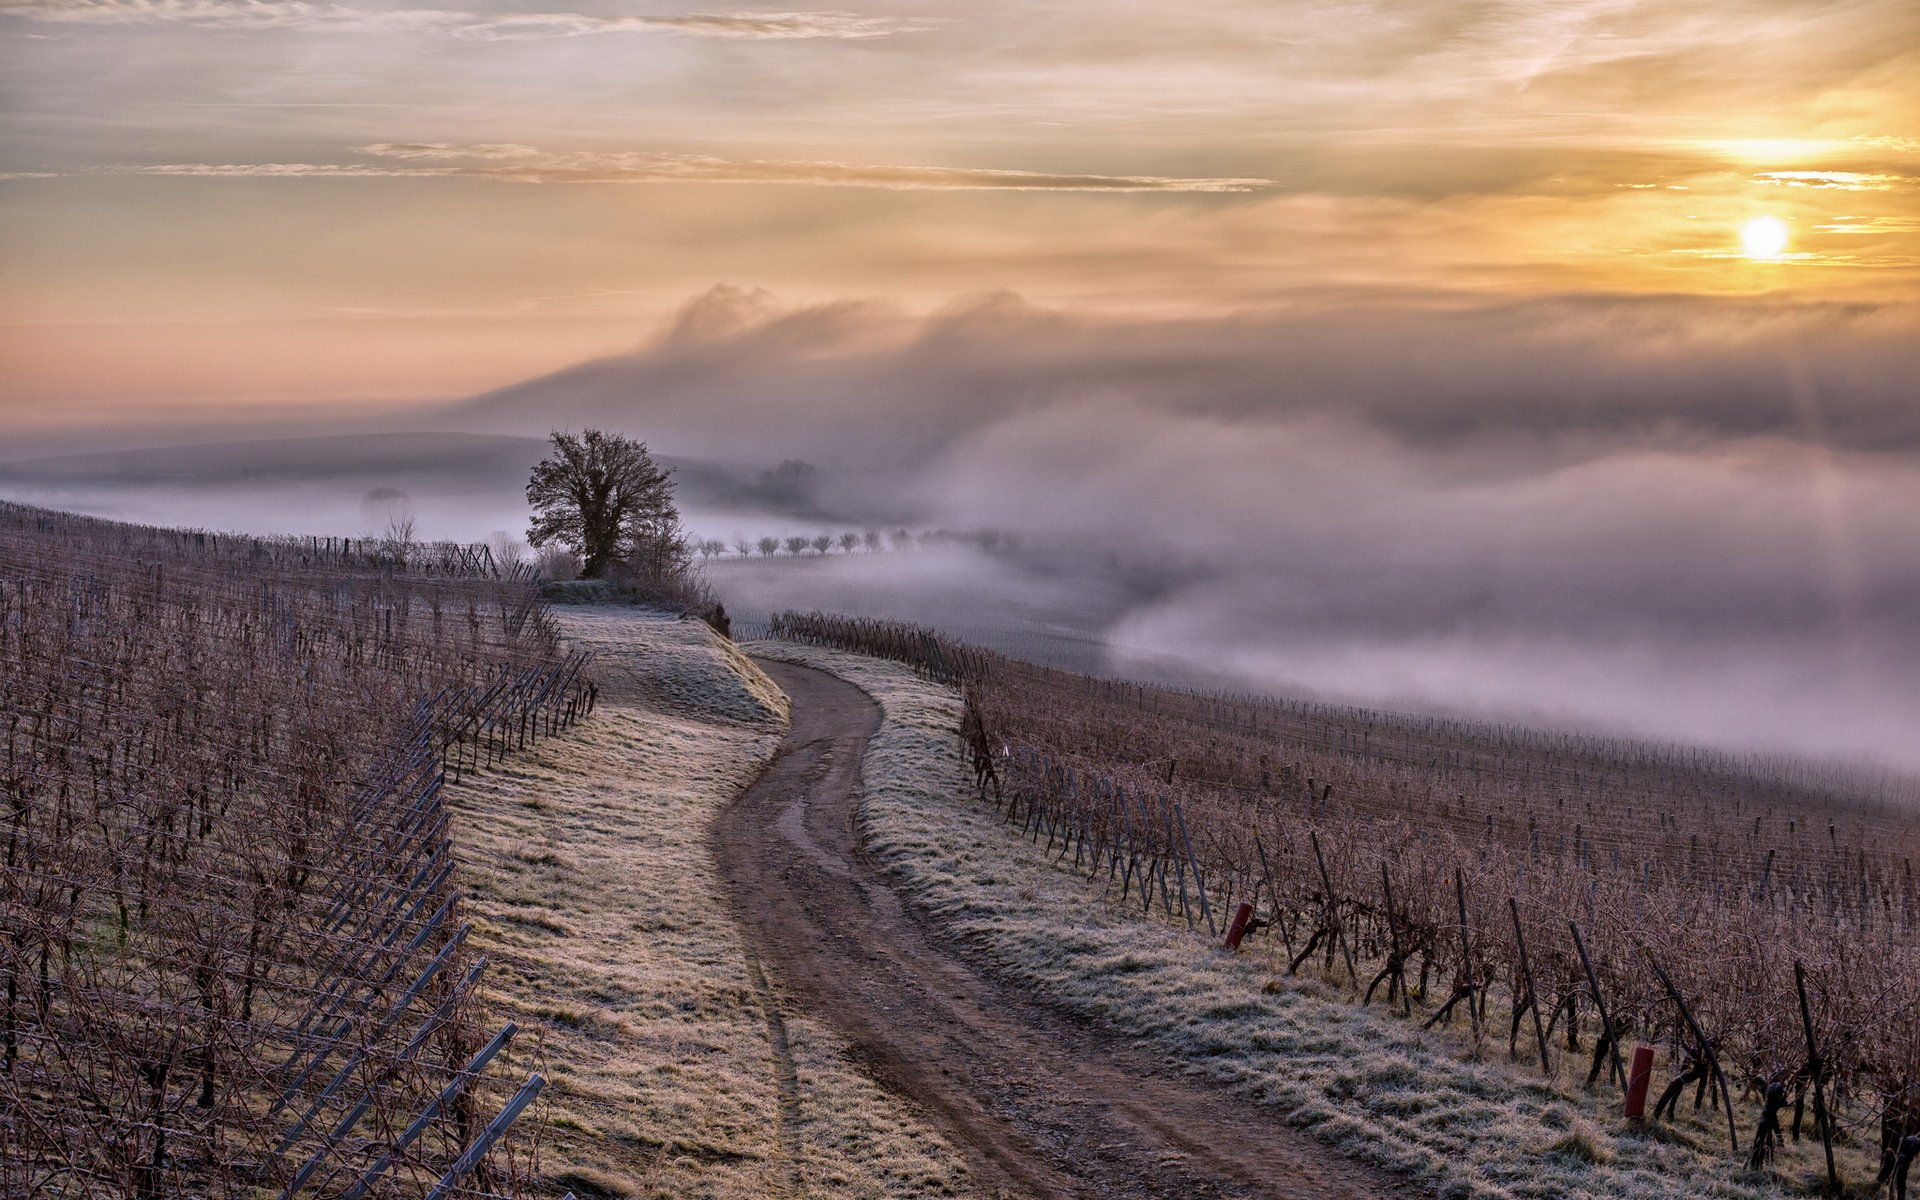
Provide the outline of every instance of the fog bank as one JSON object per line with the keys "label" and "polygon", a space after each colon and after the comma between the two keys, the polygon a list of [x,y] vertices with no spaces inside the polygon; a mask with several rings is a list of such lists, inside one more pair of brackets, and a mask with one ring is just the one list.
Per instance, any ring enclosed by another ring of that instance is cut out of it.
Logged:
{"label": "fog bank", "polygon": [[992,295],[919,319],[868,303],[785,309],[766,294],[719,288],[647,347],[478,398],[458,415],[477,428],[524,430],[530,418],[613,425],[684,453],[817,463],[823,513],[949,526],[1015,528],[1028,536],[1018,567],[977,555],[963,586],[954,568],[888,556],[884,565],[767,567],[739,595],[755,610],[778,600],[1002,629],[1011,625],[1100,636],[1117,646],[1112,666],[1168,655],[1246,684],[1379,703],[1522,715],[1725,745],[1883,758],[1920,766],[1909,732],[1920,720],[1920,541],[1909,532],[1920,493],[1920,416],[1908,380],[1920,377],[1920,322],[1911,308],[1711,300],[1573,297],[1494,307],[1380,305],[1214,321],[1102,323]]}
{"label": "fog bank", "polygon": [[518,490],[539,438],[554,427],[602,426],[640,437],[677,465],[689,527],[706,538],[989,527],[1023,534],[1018,550],[864,554],[716,563],[715,585],[747,615],[793,604],[923,620],[1076,665],[1163,674],[1168,663],[1241,686],[1379,704],[1518,716],[1718,745],[1920,763],[1920,540],[1911,531],[1920,503],[1920,309],[1698,298],[1564,297],[1486,307],[1434,297],[1211,320],[1095,320],[993,294],[922,317],[868,301],[789,308],[763,292],[719,287],[637,348],[440,409],[406,414],[411,427],[473,434],[459,454],[365,461],[337,446],[325,471],[222,472],[223,451],[198,476],[155,478],[153,466],[99,466],[85,486],[51,473],[0,483],[97,503],[118,477],[119,517],[221,526],[235,509],[261,520],[369,522],[368,495],[381,486],[407,491],[423,535],[478,538],[525,523]]}

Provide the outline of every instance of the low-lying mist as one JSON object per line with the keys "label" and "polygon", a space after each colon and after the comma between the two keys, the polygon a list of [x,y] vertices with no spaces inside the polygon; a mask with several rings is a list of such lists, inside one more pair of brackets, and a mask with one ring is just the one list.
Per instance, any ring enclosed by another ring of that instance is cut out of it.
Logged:
{"label": "low-lying mist", "polygon": [[[893,528],[1017,530],[1018,546],[720,558],[711,570],[722,597],[748,617],[790,605],[911,618],[1078,666],[1198,678],[1394,707],[1442,708],[1732,746],[1920,764],[1920,542],[1912,528],[1920,503],[1920,319],[1912,308],[1673,298],[1568,297],[1477,308],[1434,300],[1207,320],[1091,320],[996,295],[920,319],[870,303],[784,308],[762,294],[722,288],[692,304],[664,334],[640,348],[411,418],[411,425],[521,438],[592,424],[637,436],[679,463],[689,527],[718,540]],[[476,538],[519,520],[516,492],[502,484],[497,508],[456,487],[419,493],[422,533]]]}
{"label": "low-lying mist", "polygon": [[[918,321],[866,304],[783,309],[762,294],[721,289],[697,302],[653,345],[477,399],[461,416],[481,428],[524,429],[527,415],[617,425],[682,454],[817,464],[821,519],[1015,529],[1026,535],[1018,554],[898,554],[722,566],[715,580],[751,612],[786,604],[920,618],[1001,637],[1104,638],[1120,671],[1176,659],[1248,687],[1574,723],[1673,739],[1920,764],[1920,541],[1911,532],[1920,490],[1920,416],[1907,381],[1920,375],[1914,310],[1709,300],[1574,297],[1492,307],[1366,307],[1218,321],[1099,323],[993,296]],[[735,528],[721,513],[695,515],[708,534],[728,539]]]}

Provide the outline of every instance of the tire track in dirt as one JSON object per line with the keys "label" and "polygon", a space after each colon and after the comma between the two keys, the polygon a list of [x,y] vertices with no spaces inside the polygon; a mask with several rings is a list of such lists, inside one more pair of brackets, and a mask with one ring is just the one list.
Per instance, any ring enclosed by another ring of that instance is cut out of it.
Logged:
{"label": "tire track in dirt", "polygon": [[1358,1200],[1406,1194],[1405,1183],[1348,1161],[1263,1110],[1176,1075],[1124,1039],[1070,1020],[969,965],[940,932],[909,910],[861,848],[855,825],[862,755],[882,716],[866,693],[828,673],[765,660],[759,663],[793,700],[793,725],[777,756],[757,782],[717,819],[709,840],[754,956],[803,1010],[840,1031],[872,1078],[918,1106],[967,1153],[976,1179],[987,1193],[1044,1198]]}
{"label": "tire track in dirt", "polygon": [[803,1159],[801,1145],[802,1110],[797,1069],[778,995],[768,981],[757,956],[750,950],[745,953],[746,968],[762,1009],[773,1056],[779,1108],[779,1142],[785,1161],[787,1194],[800,1195],[804,1185]]}

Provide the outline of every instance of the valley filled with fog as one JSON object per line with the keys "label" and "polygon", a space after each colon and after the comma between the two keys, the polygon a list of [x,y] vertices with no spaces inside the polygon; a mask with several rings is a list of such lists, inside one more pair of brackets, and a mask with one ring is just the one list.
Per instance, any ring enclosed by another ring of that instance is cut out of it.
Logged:
{"label": "valley filled with fog", "polygon": [[[258,532],[377,536],[403,518],[420,538],[510,541],[525,533],[521,488],[550,428],[606,427],[642,438],[672,467],[689,533],[725,544],[706,564],[717,593],[743,621],[791,606],[918,620],[1011,652],[1093,670],[1408,708],[1470,713],[1749,748],[1920,765],[1909,733],[1920,720],[1920,547],[1909,531],[1920,489],[1920,422],[1905,391],[1920,354],[1900,333],[1905,314],[1752,301],[1573,299],[1519,309],[1437,307],[1179,321],[1101,321],[988,295],[919,317],[871,303],[785,306],[763,293],[720,287],[640,347],[459,402],[380,417],[252,427],[246,441],[162,428],[93,449],[73,441],[0,464],[0,496],[122,519]],[[834,544],[790,554],[783,539],[824,535]],[[738,550],[766,536],[783,541],[774,555]]]}

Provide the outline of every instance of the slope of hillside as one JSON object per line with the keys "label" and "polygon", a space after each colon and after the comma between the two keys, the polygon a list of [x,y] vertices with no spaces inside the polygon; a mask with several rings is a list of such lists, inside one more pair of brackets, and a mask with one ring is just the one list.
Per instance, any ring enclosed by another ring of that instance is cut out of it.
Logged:
{"label": "slope of hillside", "polygon": [[[1817,1173],[1818,1142],[1784,1147],[1772,1173],[1747,1171],[1726,1155],[1723,1117],[1682,1104],[1678,1122],[1640,1129],[1619,1121],[1612,1092],[1548,1085],[1526,1070],[1499,1063],[1494,1048],[1355,1006],[1320,980],[1276,978],[1285,967],[1264,953],[1229,956],[1184,927],[1147,917],[1066,869],[1000,822],[991,804],[977,801],[954,747],[961,699],[894,663],[789,643],[763,642],[748,647],[760,655],[831,670],[878,699],[887,716],[866,758],[865,844],[931,918],[958,938],[984,963],[1069,1015],[1134,1037],[1170,1062],[1247,1100],[1248,1119],[1290,1121],[1360,1159],[1411,1176],[1440,1196],[1489,1198],[1719,1197],[1761,1200]],[[1857,1158],[1844,1164],[1851,1179],[1872,1170]]]}
{"label": "slope of hillside", "polygon": [[967,1194],[958,1158],[903,1103],[866,1081],[823,1025],[785,1009],[735,930],[704,844],[713,815],[754,778],[776,747],[786,720],[785,698],[746,659],[703,626],[622,608],[579,608],[559,616],[569,642],[593,651],[601,698],[594,718],[572,733],[452,789],[463,882],[472,899],[478,949],[494,960],[489,1001],[538,1034],[524,1040],[551,1075],[542,1168],[549,1191],[589,1197],[908,1197]]}

